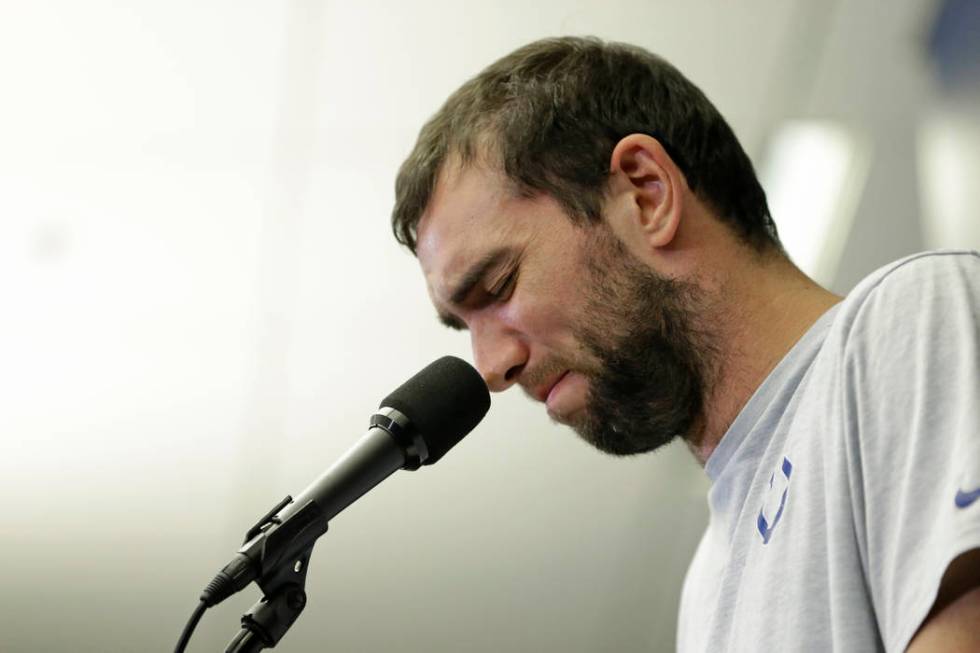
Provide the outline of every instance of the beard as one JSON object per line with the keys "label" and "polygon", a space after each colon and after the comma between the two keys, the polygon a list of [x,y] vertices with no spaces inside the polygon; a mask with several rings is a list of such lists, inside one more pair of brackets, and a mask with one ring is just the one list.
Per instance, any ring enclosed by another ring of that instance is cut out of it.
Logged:
{"label": "beard", "polygon": [[586,442],[606,453],[621,456],[653,451],[680,437],[691,440],[703,426],[704,405],[717,355],[714,339],[701,325],[708,314],[704,293],[695,283],[660,276],[628,252],[604,224],[595,226],[596,237],[584,253],[587,277],[585,322],[577,335],[593,362],[587,407],[572,426]]}

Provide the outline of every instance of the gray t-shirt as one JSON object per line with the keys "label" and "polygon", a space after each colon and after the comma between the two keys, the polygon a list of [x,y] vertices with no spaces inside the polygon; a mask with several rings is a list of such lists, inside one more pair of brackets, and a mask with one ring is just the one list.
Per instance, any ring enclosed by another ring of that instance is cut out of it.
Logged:
{"label": "gray t-shirt", "polygon": [[909,257],[875,272],[813,325],[750,398],[708,461],[710,521],[684,582],[678,633],[678,651],[903,651],[931,608],[944,570],[957,555],[980,546],[980,256],[976,252],[932,252]]}

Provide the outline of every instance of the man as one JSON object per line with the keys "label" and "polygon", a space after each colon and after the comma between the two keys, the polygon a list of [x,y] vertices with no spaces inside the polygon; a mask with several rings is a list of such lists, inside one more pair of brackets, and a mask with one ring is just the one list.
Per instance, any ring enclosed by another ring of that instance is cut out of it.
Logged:
{"label": "man", "polygon": [[470,329],[476,365],[494,392],[518,384],[557,421],[568,425],[602,451],[622,455],[651,451],[680,436],[712,478],[710,522],[684,584],[678,638],[679,650],[980,651],[980,337],[980,256],[967,251],[913,256],[874,273],[843,300],[813,283],[784,255],[753,167],[723,118],[701,92],[667,62],[636,47],[563,37],[529,44],[495,63],[458,90],[426,125],[397,179],[393,226],[397,238],[417,255],[441,320],[450,327]]}

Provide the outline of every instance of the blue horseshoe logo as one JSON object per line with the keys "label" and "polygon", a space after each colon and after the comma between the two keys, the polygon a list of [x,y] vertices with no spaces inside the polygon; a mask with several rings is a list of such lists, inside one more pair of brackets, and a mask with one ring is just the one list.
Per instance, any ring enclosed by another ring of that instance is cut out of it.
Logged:
{"label": "blue horseshoe logo", "polygon": [[[764,545],[769,543],[773,532],[775,528],[778,524],[783,514],[789,489],[789,482],[793,467],[788,458],[784,457],[782,462],[781,471],[786,480],[786,486],[783,491],[778,509],[771,525],[765,515],[765,504],[761,507],[757,520],[757,527],[762,537]],[[775,472],[770,478],[769,485],[771,491],[775,478]]]}

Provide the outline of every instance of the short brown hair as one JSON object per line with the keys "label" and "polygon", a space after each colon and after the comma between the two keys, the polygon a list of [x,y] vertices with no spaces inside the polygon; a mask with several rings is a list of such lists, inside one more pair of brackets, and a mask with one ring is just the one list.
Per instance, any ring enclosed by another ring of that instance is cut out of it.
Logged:
{"label": "short brown hair", "polygon": [[439,173],[450,156],[465,165],[484,155],[504,172],[519,193],[530,196],[542,191],[558,200],[572,220],[584,224],[600,221],[611,153],[620,139],[632,133],[645,133],[658,139],[684,174],[690,189],[744,240],[760,251],[780,249],[776,228],[751,163],[728,124],[702,92],[666,60],[638,47],[617,43],[605,43],[596,38],[564,37],[535,41],[498,60],[453,93],[439,111],[423,126],[414,149],[398,171],[392,226],[396,239],[415,253],[417,225],[430,200]]}

